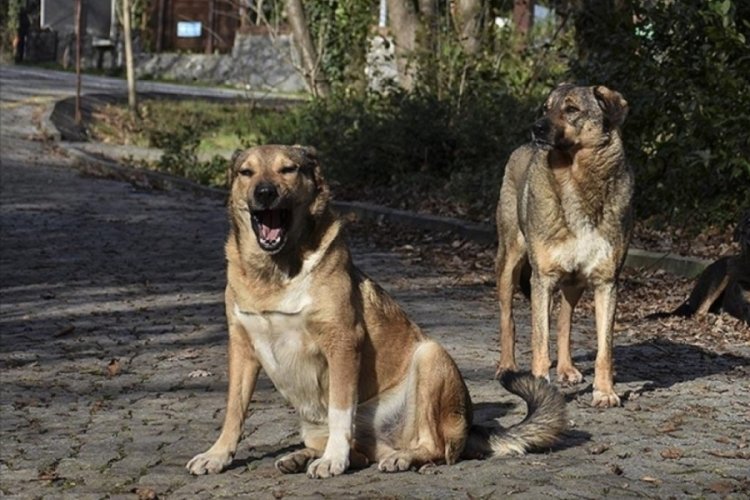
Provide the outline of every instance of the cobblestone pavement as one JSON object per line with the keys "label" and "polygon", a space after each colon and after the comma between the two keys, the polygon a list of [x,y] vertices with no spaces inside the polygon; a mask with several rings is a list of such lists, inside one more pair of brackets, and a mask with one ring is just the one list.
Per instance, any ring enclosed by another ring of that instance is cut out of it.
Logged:
{"label": "cobblestone pavement", "polygon": [[[32,117],[40,110],[36,100],[13,101],[4,86],[1,106],[0,235],[0,368],[2,372],[0,403],[0,494],[12,498],[217,498],[326,497],[487,498],[510,495],[520,498],[725,497],[746,499],[749,493],[750,349],[746,343],[722,354],[664,340],[633,342],[624,331],[616,340],[617,387],[625,402],[622,408],[602,410],[589,408],[590,385],[567,389],[572,427],[562,444],[551,452],[491,461],[469,461],[432,468],[430,474],[406,473],[388,476],[370,468],[327,480],[310,480],[303,475],[283,476],[272,467],[275,457],[299,445],[295,416],[266,378],[260,379],[237,456],[230,470],[215,476],[191,477],[183,465],[215,440],[222,421],[226,382],[225,333],[222,303],[224,276],[222,248],[227,228],[223,204],[178,192],[142,191],[124,183],[81,176],[47,144],[36,141]],[[497,354],[495,289],[482,285],[459,285],[449,269],[429,268],[409,262],[405,255],[352,240],[356,262],[394,294],[410,314],[455,357],[468,382],[480,419],[497,417],[507,425],[523,416],[524,406],[491,379]],[[574,333],[575,355],[588,382],[592,379],[594,340],[592,319],[578,317]],[[529,365],[528,305],[519,298],[517,319],[522,363]]]}

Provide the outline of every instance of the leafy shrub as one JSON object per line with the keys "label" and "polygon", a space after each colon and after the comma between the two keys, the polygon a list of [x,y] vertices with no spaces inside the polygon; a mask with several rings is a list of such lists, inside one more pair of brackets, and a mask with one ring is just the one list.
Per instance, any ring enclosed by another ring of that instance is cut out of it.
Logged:
{"label": "leafy shrub", "polygon": [[513,147],[525,141],[532,110],[531,105],[498,91],[493,94],[467,95],[459,104],[454,100],[441,100],[432,94],[418,91],[410,94],[398,92],[385,96],[335,96],[325,100],[316,100],[272,121],[259,124],[261,137],[270,143],[300,143],[316,146],[325,164],[328,178],[350,189],[391,186],[396,184],[415,183],[424,188],[442,188],[451,185],[457,198],[487,206],[495,203],[503,165]]}
{"label": "leafy shrub", "polygon": [[581,57],[572,64],[572,72],[579,80],[607,84],[621,91],[630,103],[630,111],[624,135],[629,156],[637,171],[636,206],[641,217],[654,218],[659,222],[724,223],[733,222],[741,208],[750,206],[750,68],[748,38],[750,34],[750,8],[742,3],[724,0],[675,2],[633,2],[626,8],[635,14],[636,21],[631,23],[625,13],[606,8],[607,2],[589,2],[588,8],[579,12],[577,27]]}
{"label": "leafy shrub", "polygon": [[[561,60],[559,50],[550,50],[549,46],[529,46],[522,52],[516,52],[510,31],[498,31],[486,51],[474,56],[466,56],[449,27],[442,26],[438,53],[418,54],[418,67],[426,68],[412,93],[394,89],[384,95],[340,90],[328,98],[314,100],[287,113],[258,121],[259,136],[245,145],[253,145],[259,142],[311,144],[317,148],[326,166],[327,178],[354,195],[376,188],[394,188],[390,200],[416,193],[422,198],[438,196],[453,207],[460,205],[459,213],[483,219],[492,216],[505,163],[511,151],[528,140],[529,127],[535,118],[536,110],[552,82],[559,81],[567,67]],[[419,208],[419,201],[405,199],[403,206]]]}

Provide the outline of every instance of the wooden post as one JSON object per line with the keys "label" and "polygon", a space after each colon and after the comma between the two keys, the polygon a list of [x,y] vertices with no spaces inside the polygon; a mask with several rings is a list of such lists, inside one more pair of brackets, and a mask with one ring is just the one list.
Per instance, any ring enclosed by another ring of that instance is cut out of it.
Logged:
{"label": "wooden post", "polygon": [[155,49],[157,53],[161,53],[163,49],[164,25],[165,0],[158,0],[157,11],[157,25]]}
{"label": "wooden post", "polygon": [[521,37],[526,38],[529,34],[533,26],[534,18],[534,0],[514,0],[513,13],[513,21],[514,27]]}
{"label": "wooden post", "polygon": [[206,43],[206,54],[212,54],[214,46],[214,28],[215,6],[215,0],[209,0],[209,6],[208,16],[207,29],[205,30],[207,38]]}
{"label": "wooden post", "polygon": [[75,111],[75,121],[76,125],[81,125],[82,120],[81,105],[81,69],[82,47],[82,0],[76,0],[76,88]]}
{"label": "wooden post", "polygon": [[128,96],[128,101],[130,113],[135,117],[138,117],[137,99],[135,79],[132,41],[131,18],[131,13],[130,0],[122,0],[122,16],[125,51],[125,57],[127,78]]}

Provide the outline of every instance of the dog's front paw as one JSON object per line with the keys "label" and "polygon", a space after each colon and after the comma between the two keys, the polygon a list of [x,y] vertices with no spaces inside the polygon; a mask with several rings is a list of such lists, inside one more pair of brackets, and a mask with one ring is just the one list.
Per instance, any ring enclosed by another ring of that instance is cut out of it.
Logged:
{"label": "dog's front paw", "polygon": [[348,467],[349,463],[348,458],[338,459],[330,459],[325,457],[313,461],[307,469],[307,476],[316,479],[332,477],[343,474]]}
{"label": "dog's front paw", "polygon": [[601,391],[595,389],[593,392],[592,406],[602,408],[615,407],[621,405],[620,399],[614,391]]}
{"label": "dog's front paw", "polygon": [[187,463],[186,468],[192,475],[214,474],[222,472],[232,461],[234,455],[229,452],[219,452],[209,450],[209,451],[199,454],[194,457]]}
{"label": "dog's front paw", "polygon": [[558,383],[564,386],[567,385],[575,385],[583,381],[583,377],[579,370],[572,366],[567,367],[562,367],[558,368],[557,373],[557,379]]}
{"label": "dog's front paw", "polygon": [[379,472],[400,472],[409,470],[412,466],[413,458],[411,453],[403,451],[395,451],[384,458],[378,465]]}
{"label": "dog's front paw", "polygon": [[500,360],[496,365],[495,378],[498,379],[506,372],[514,372],[518,371],[517,365],[513,362],[514,363],[507,363]]}

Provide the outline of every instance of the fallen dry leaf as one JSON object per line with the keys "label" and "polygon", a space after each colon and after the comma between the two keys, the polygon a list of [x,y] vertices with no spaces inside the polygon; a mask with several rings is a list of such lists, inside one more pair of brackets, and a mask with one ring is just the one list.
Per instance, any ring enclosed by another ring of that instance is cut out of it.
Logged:
{"label": "fallen dry leaf", "polygon": [[683,451],[678,448],[673,447],[669,447],[662,450],[660,454],[662,458],[667,459],[680,459],[683,455]]}
{"label": "fallen dry leaf", "polygon": [[107,368],[107,373],[109,377],[113,377],[117,375],[121,372],[122,367],[121,364],[118,359],[113,359],[108,363]]}
{"label": "fallen dry leaf", "polygon": [[154,489],[146,487],[139,487],[132,490],[137,496],[138,500],[158,500],[158,495]]}
{"label": "fallen dry leaf", "polygon": [[750,459],[750,453],[738,450],[734,451],[714,450],[705,451],[706,453],[713,456],[721,458],[729,458]]}
{"label": "fallen dry leaf", "polygon": [[677,415],[672,417],[666,421],[657,430],[662,433],[669,433],[677,431],[682,426],[683,420],[681,416]]}
{"label": "fallen dry leaf", "polygon": [[603,453],[609,449],[610,448],[609,444],[604,443],[601,443],[593,445],[592,446],[588,448],[589,453],[593,455],[598,455]]}
{"label": "fallen dry leaf", "polygon": [[44,481],[53,481],[59,479],[59,475],[55,469],[51,468],[40,471],[38,475],[38,479]]}
{"label": "fallen dry leaf", "polygon": [[714,492],[721,495],[725,495],[730,493],[734,491],[734,488],[733,484],[727,481],[717,481],[712,483],[707,487]]}

